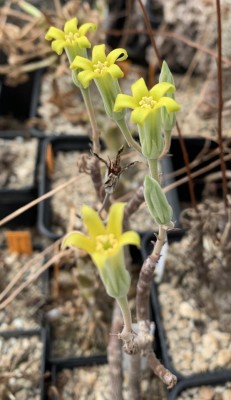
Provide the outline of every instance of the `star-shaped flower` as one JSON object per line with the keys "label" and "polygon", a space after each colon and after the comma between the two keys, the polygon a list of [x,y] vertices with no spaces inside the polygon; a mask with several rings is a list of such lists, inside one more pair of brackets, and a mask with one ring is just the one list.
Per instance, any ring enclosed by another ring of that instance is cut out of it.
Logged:
{"label": "star-shaped flower", "polygon": [[126,244],[140,245],[140,237],[135,231],[128,231],[122,234],[122,228],[124,209],[125,203],[115,203],[110,208],[106,227],[95,210],[90,207],[85,205],[82,208],[82,220],[88,231],[88,235],[74,231],[69,233],[64,239],[62,243],[62,248],[71,247],[75,247],[86,251],[91,257],[94,263],[97,267],[107,292],[111,296],[115,298],[120,298],[126,296],[130,286],[130,276],[125,266],[123,248]]}
{"label": "star-shaped flower", "polygon": [[155,112],[162,107],[166,108],[168,112],[174,112],[180,110],[180,105],[176,101],[169,97],[164,95],[168,93],[172,93],[175,91],[175,87],[173,84],[166,82],[161,82],[157,84],[149,91],[147,87],[143,78],[141,78],[131,86],[132,96],[124,94],[118,94],[115,104],[114,109],[115,112],[119,112],[125,108],[129,108],[133,109],[131,116],[131,121],[136,123],[142,126],[149,115]]}
{"label": "star-shaped flower", "polygon": [[[70,50],[71,48],[76,49],[81,49],[90,48],[91,44],[85,35],[88,31],[97,29],[95,23],[86,23],[78,28],[78,22],[77,18],[73,18],[65,23],[64,27],[64,31],[61,30],[55,27],[50,27],[45,37],[46,40],[52,41],[51,46],[54,51],[60,56],[65,48]],[[74,54],[77,55],[78,53]]]}
{"label": "star-shaped flower", "polygon": [[76,56],[75,60],[71,63],[71,69],[82,69],[82,71],[78,73],[78,78],[84,88],[88,87],[91,80],[96,79],[100,79],[105,77],[109,75],[110,76],[116,79],[123,77],[123,72],[119,66],[114,63],[117,61],[124,61],[127,57],[127,53],[125,49],[120,48],[112,50],[106,57],[105,50],[105,44],[93,46],[92,55],[92,61],[80,56]]}

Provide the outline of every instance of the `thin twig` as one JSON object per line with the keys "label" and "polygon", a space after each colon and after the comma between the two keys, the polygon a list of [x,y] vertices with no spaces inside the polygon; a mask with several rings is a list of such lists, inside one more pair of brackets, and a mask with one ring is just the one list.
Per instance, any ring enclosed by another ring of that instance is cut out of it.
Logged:
{"label": "thin twig", "polygon": [[226,166],[224,160],[224,153],[222,133],[222,118],[223,102],[222,79],[222,34],[221,19],[220,0],[216,0],[217,22],[217,36],[218,34],[217,42],[218,40],[217,49],[218,58],[217,67],[218,89],[218,142],[220,151],[219,155],[220,155],[221,168],[222,174],[223,190],[224,202],[226,209],[228,206],[228,202],[227,198],[228,192],[227,183],[226,170]]}
{"label": "thin twig", "polygon": [[[205,53],[216,59],[218,58],[216,51],[213,50],[209,48],[205,47],[198,43],[184,36],[177,33],[171,31],[153,30],[152,31],[152,35],[159,36],[163,36],[173,38],[184,43],[190,47],[200,50],[200,51]],[[130,29],[124,32],[127,34],[134,35],[134,33],[147,35],[148,34],[146,30],[134,29]],[[121,30],[110,29],[112,30],[107,30],[106,33],[109,34],[116,36],[120,36],[121,34]],[[231,59],[227,57],[223,56],[222,57],[222,61],[229,66],[231,66]]]}
{"label": "thin twig", "polygon": [[5,299],[0,305],[0,310],[4,309],[7,306],[17,297],[19,293],[20,293],[33,282],[37,280],[41,274],[47,270],[50,266],[56,262],[57,262],[64,256],[66,256],[70,254],[73,250],[69,249],[68,250],[62,251],[59,253],[55,255],[49,260],[35,273],[28,277],[28,279],[24,282],[16,289],[12,292],[12,294]]}
{"label": "thin twig", "polygon": [[56,242],[49,246],[47,248],[31,259],[22,267],[5,288],[0,294],[0,301],[4,300],[3,299],[8,293],[15,285],[18,281],[23,275],[26,272],[34,265],[40,263],[38,262],[43,261],[44,257],[53,249],[55,245],[59,245],[59,244],[61,241],[61,239],[60,239],[56,241]]}
{"label": "thin twig", "polygon": [[152,27],[148,16],[145,8],[143,4],[142,0],[138,0],[140,7],[142,11],[148,34],[151,42],[151,44],[153,48],[157,58],[158,62],[158,63],[161,67],[162,61],[162,60],[155,41],[154,36],[152,29]]}
{"label": "thin twig", "polygon": [[72,178],[63,184],[43,195],[25,205],[26,206],[21,207],[12,213],[0,220],[0,226],[1,226],[7,223],[19,215],[23,213],[32,207],[52,196],[61,190],[74,183],[84,177],[84,173],[80,175]]}
{"label": "thin twig", "polygon": [[[176,122],[176,127],[178,134],[179,139],[183,157],[186,168],[186,172],[188,176],[188,181],[189,189],[192,205],[196,210],[197,208],[196,203],[196,199],[194,189],[189,163],[189,158],[181,131],[180,127],[177,121]],[[149,35],[151,43],[157,58],[160,69],[162,65],[162,60],[156,44],[155,40],[150,21],[145,8],[141,0],[138,0],[141,8],[147,29],[147,31]]]}

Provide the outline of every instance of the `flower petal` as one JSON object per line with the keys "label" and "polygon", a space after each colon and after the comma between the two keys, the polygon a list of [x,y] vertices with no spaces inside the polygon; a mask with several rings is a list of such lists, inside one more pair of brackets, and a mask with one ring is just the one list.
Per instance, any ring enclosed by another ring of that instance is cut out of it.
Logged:
{"label": "flower petal", "polygon": [[82,208],[82,219],[85,226],[86,226],[90,236],[91,237],[95,238],[96,236],[105,234],[106,229],[104,225],[97,212],[90,207],[85,205]]}
{"label": "flower petal", "polygon": [[111,65],[115,63],[117,61],[122,61],[127,59],[128,55],[126,50],[122,48],[118,48],[113,50],[108,54],[107,59],[108,63],[109,61],[109,65]]}
{"label": "flower petal", "polygon": [[105,44],[100,44],[102,45],[96,45],[93,47],[92,54],[92,64],[97,64],[98,60],[99,61],[103,63],[106,61],[105,48]]}
{"label": "flower petal", "polygon": [[139,102],[143,97],[148,96],[149,96],[149,92],[147,88],[146,84],[143,78],[141,78],[133,84],[131,88],[132,92],[133,95],[137,102]]}
{"label": "flower petal", "polygon": [[122,246],[130,244],[135,245],[138,247],[140,246],[140,237],[137,232],[132,231],[128,231],[124,233],[123,233],[119,239],[119,245]]}
{"label": "flower petal", "polygon": [[135,109],[134,109],[131,114],[131,121],[138,124],[139,125],[143,125],[145,120],[148,116],[153,110],[151,109],[143,108],[139,107]]}
{"label": "flower petal", "polygon": [[120,67],[115,64],[113,64],[109,66],[108,71],[112,77],[116,79],[121,78],[125,75],[124,74],[123,72],[120,68]]}
{"label": "flower petal", "polygon": [[106,230],[107,234],[113,233],[118,240],[122,233],[122,225],[124,212],[124,208],[126,204],[126,203],[119,202],[114,204],[110,207],[107,225]]}
{"label": "flower petal", "polygon": [[96,25],[93,23],[86,23],[84,24],[80,27],[79,27],[78,31],[79,29],[79,33],[81,36],[84,35],[89,31],[95,31],[96,29]]}
{"label": "flower petal", "polygon": [[65,40],[54,40],[51,44],[52,49],[59,55],[61,55],[65,46],[66,46],[66,44]]}
{"label": "flower petal", "polygon": [[117,95],[115,103],[114,107],[114,111],[120,111],[125,108],[130,108],[134,109],[137,107],[137,103],[135,99],[131,96],[124,94],[118,94],[118,97]]}
{"label": "flower petal", "polygon": [[93,69],[91,61],[84,57],[78,56],[76,56],[74,60],[71,64],[70,67],[71,69],[75,69],[80,68],[84,70],[90,70],[92,71]]}
{"label": "flower petal", "polygon": [[150,95],[152,96],[154,100],[158,101],[159,100],[168,92],[168,93],[172,93],[175,92],[175,86],[170,83],[166,82],[161,82],[157,84],[150,90]]}
{"label": "flower petal", "polygon": [[96,78],[97,78],[98,75],[93,71],[81,71],[78,75],[78,79],[84,88],[87,88],[89,85],[90,81]]}
{"label": "flower petal", "polygon": [[63,239],[61,247],[63,248],[70,247],[74,247],[84,250],[90,254],[93,252],[95,248],[94,243],[93,241],[82,233],[74,231],[69,233]]}
{"label": "flower petal", "polygon": [[78,44],[80,48],[89,48],[91,47],[91,43],[90,42],[87,38],[86,36],[82,36],[78,38],[77,41]]}
{"label": "flower petal", "polygon": [[64,26],[64,31],[66,34],[71,33],[69,32],[76,33],[77,31],[77,22],[78,24],[77,18],[72,18],[72,19],[66,22]]}
{"label": "flower petal", "polygon": [[169,97],[162,97],[156,104],[154,107],[154,109],[160,108],[164,106],[165,106],[168,112],[175,112],[179,110],[180,110],[181,107],[180,106],[175,100]]}
{"label": "flower petal", "polygon": [[104,254],[97,252],[93,252],[95,253],[91,254],[91,257],[94,263],[99,270],[104,269],[102,268],[106,265],[105,264],[107,258]]}
{"label": "flower petal", "polygon": [[45,36],[45,39],[48,40],[54,40],[52,39],[61,40],[65,40],[64,32],[63,31],[59,29],[54,27],[50,27],[48,31]]}

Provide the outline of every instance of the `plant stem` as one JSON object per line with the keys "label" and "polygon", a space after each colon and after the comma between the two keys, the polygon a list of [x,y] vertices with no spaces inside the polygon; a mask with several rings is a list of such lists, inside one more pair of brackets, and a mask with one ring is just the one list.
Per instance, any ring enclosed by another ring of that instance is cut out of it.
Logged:
{"label": "plant stem", "polygon": [[160,226],[159,224],[159,231],[155,245],[153,249],[153,251],[151,255],[151,258],[156,262],[158,261],[161,253],[161,251],[166,239],[166,231],[161,224]]}
{"label": "plant stem", "polygon": [[128,128],[126,123],[124,119],[120,119],[122,120],[117,120],[115,121],[120,129],[128,145],[128,146],[132,147],[138,151],[138,152],[142,154],[141,148],[139,144],[134,140],[129,129]]}
{"label": "plant stem", "polygon": [[132,322],[130,309],[128,303],[127,296],[119,298],[116,299],[120,307],[122,314],[124,322],[124,324],[123,333],[127,333],[132,332]]}
{"label": "plant stem", "polygon": [[109,371],[111,387],[111,398],[114,400],[123,400],[123,393],[122,389],[123,385],[123,379],[122,356],[122,343],[118,339],[116,334],[122,329],[123,325],[123,321],[119,305],[115,300],[114,305],[113,313],[112,317],[111,334],[109,337],[109,343],[107,348],[107,352],[109,365]]}
{"label": "plant stem", "polygon": [[157,181],[159,182],[159,177],[158,164],[158,160],[154,159],[148,159],[149,168],[152,178],[153,178]]}
{"label": "plant stem", "polygon": [[92,149],[94,153],[98,154],[100,151],[99,134],[96,120],[94,110],[91,99],[89,88],[85,89],[81,89],[81,91],[85,104],[88,114],[92,129],[92,135],[93,149]]}

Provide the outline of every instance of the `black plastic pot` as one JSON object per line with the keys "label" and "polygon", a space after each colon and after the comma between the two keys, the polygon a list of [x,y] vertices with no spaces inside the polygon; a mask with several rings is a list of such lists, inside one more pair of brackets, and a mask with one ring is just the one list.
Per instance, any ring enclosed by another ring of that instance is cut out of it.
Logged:
{"label": "black plastic pot", "polygon": [[[193,137],[184,137],[184,142],[186,150],[190,163],[204,150],[204,156],[201,156],[200,163],[191,169],[191,174],[196,173],[200,168],[204,167],[208,167],[213,161],[218,160],[218,154],[214,155],[210,158],[206,159],[208,153],[218,148],[217,142],[207,140],[203,138]],[[172,167],[173,171],[176,171],[186,166],[185,165],[182,150],[178,137],[172,137],[171,145],[169,153],[171,156]],[[211,172],[215,172],[220,171],[220,162],[218,165],[213,168],[209,171],[201,174],[193,178],[193,183],[196,199],[197,201],[201,201],[204,187],[204,178]],[[189,186],[188,182],[185,182],[178,186],[177,185],[177,190],[178,198],[181,203],[191,204],[191,199],[189,190]],[[173,182],[174,181],[186,176],[186,169],[175,177],[172,177]],[[227,165],[231,166],[230,160]]]}
{"label": "black plastic pot", "polygon": [[[108,5],[108,12],[107,25],[106,25],[108,32],[106,39],[109,46],[113,48],[117,47],[121,47],[121,43],[127,33],[122,32],[127,29],[125,28],[131,29],[139,25],[140,29],[145,29],[145,25],[143,21],[142,13],[137,9],[138,5],[134,3],[131,11],[129,5],[133,4],[124,0],[120,0],[116,2],[109,0]],[[146,52],[147,48],[150,44],[150,40],[148,35],[140,32],[127,35],[122,46],[127,50],[130,61],[131,59],[135,64],[147,66],[148,62],[146,56]],[[153,29],[157,29],[160,25],[163,19],[163,7],[158,2],[152,1],[145,4],[146,11]],[[132,24],[128,25],[128,20],[133,17],[135,12],[137,18],[132,18],[133,26],[131,27]]]}
{"label": "black plastic pot", "polygon": [[[168,400],[177,400],[179,395],[188,389],[193,388],[204,386],[212,386],[223,385],[226,383],[231,382],[231,378],[229,373],[225,372],[221,375],[223,376],[216,374],[218,373],[212,373],[208,376],[204,375],[195,375],[194,377],[185,379],[180,381],[169,393],[168,396]],[[201,400],[199,399],[194,399],[197,400]]]}
{"label": "black plastic pot", "polygon": [[[2,219],[19,208],[24,206],[35,199],[38,193],[37,183],[38,171],[38,166],[40,155],[40,150],[41,144],[38,139],[36,158],[35,163],[35,167],[33,175],[33,184],[20,188],[15,189],[13,188],[0,188],[0,219]],[[37,206],[34,206],[23,213],[6,224],[7,227],[12,228],[27,227],[31,227],[36,225],[37,215]],[[0,139],[9,140],[13,140],[19,137],[27,139],[23,131],[14,132],[10,132],[0,133]]]}
{"label": "black plastic pot", "polygon": [[[160,354],[165,366],[177,376],[179,381],[189,379],[188,376],[184,376],[181,372],[175,369],[172,363],[164,330],[161,314],[161,309],[158,297],[158,285],[153,283],[151,294],[151,304],[153,309],[154,319],[156,323],[156,345],[160,350]],[[202,138],[184,138],[186,149],[188,153],[189,161],[192,162],[198,154],[202,152],[203,148],[207,145],[207,150],[204,154],[199,165],[192,169],[192,173],[196,172],[202,167],[207,167],[214,161],[219,160],[219,155],[215,154],[212,158],[207,158],[208,151],[216,150],[218,145],[214,142],[206,143],[206,140]],[[220,162],[218,162],[216,166],[193,179],[196,201],[199,202],[202,200],[203,193],[205,189],[205,178],[208,174],[220,171]],[[180,168],[184,167],[184,162],[180,144],[178,138],[173,138],[170,153],[172,155],[171,159],[174,171]],[[181,210],[186,207],[191,207],[191,201],[188,184],[187,182],[177,187],[177,192],[176,201],[178,197],[179,202],[177,207]],[[209,380],[214,376],[221,380],[225,377],[231,378],[231,370],[221,369],[214,372],[207,372],[203,374],[195,374],[195,380],[198,377],[203,377],[200,379]],[[153,233],[149,232],[143,239],[142,248],[144,260],[150,253],[153,247],[152,241],[154,240]],[[179,224],[177,226],[182,229],[170,231],[168,233],[168,242],[171,243],[181,240],[185,232],[181,227],[179,220]],[[218,178],[214,186],[216,195],[222,195],[222,187],[221,176]],[[231,163],[229,160],[226,164],[227,168],[231,169]],[[185,172],[182,172],[181,176],[185,176]],[[194,373],[191,378],[194,379]],[[215,183],[215,180],[211,182]]]}
{"label": "black plastic pot", "polygon": [[[52,364],[51,371],[51,384],[53,388],[57,388],[57,383],[60,378],[62,379],[62,371],[66,369],[72,370],[76,368],[87,367],[98,366],[102,365],[107,364],[107,357],[105,356],[96,356],[92,357],[73,358],[68,360],[61,360],[56,362]],[[54,390],[53,392],[48,386],[47,391],[48,393],[44,399],[45,400],[57,400],[60,398],[59,397],[58,393],[54,394]]]}
{"label": "black plastic pot", "polygon": [[[156,342],[156,346],[159,350],[158,354],[163,361],[165,367],[169,369],[173,373],[177,376],[178,381],[183,381],[196,382],[195,387],[199,384],[200,380],[209,384],[215,380],[215,383],[219,382],[223,382],[223,379],[227,380],[231,380],[231,369],[218,369],[215,371],[195,374],[195,372],[188,376],[185,375],[174,367],[172,362],[170,350],[169,350],[165,331],[161,314],[161,306],[159,300],[158,284],[153,282],[151,293],[151,306],[153,314],[153,318],[156,325],[156,331],[155,336]],[[143,258],[146,259],[150,254],[153,247],[152,243],[153,239],[153,233],[149,233],[144,236],[142,243],[142,250]],[[180,231],[176,231],[168,234],[168,241],[170,245],[173,242],[180,241],[184,235],[184,231],[182,230]],[[176,398],[174,397],[170,397],[171,400]]]}
{"label": "black plastic pot", "polygon": [[[45,374],[47,370],[45,345],[46,341],[46,334],[44,329],[39,329],[41,330],[21,331],[9,331],[1,332],[0,334],[0,338],[2,338],[2,340],[9,340],[14,339],[14,341],[17,341],[17,339],[28,337],[28,338],[33,337],[38,337],[42,343],[41,355],[40,370],[37,375],[37,376],[41,375],[39,379],[38,391],[40,394],[39,398],[41,399],[39,400],[45,400],[46,391],[45,388]],[[27,356],[26,351],[25,349],[25,352],[21,362],[24,362]],[[12,366],[12,369],[8,372],[13,372],[14,368],[16,367]],[[18,353],[14,360],[14,364],[16,359],[18,355]],[[29,373],[29,370],[25,372]],[[10,390],[9,387],[8,390]]]}
{"label": "black plastic pot", "polygon": [[[89,152],[91,146],[91,142],[89,138],[85,136],[78,136],[78,137],[66,135],[62,135],[58,137],[54,136],[50,137],[44,141],[42,148],[42,152],[40,165],[39,178],[39,197],[51,190],[51,178],[48,173],[46,158],[47,160],[47,152],[48,146],[51,146],[52,152],[55,157],[58,152],[68,152],[72,151],[81,152]],[[39,203],[38,210],[38,228],[41,233],[42,234],[50,239],[55,240],[59,239],[62,235],[55,233],[52,229],[52,214],[51,199],[49,198]]]}
{"label": "black plastic pot", "polygon": [[[51,188],[51,178],[48,172],[46,160],[48,146],[51,146],[54,158],[58,152],[68,152],[73,151],[84,152],[89,152],[91,143],[89,138],[85,136],[76,136],[62,135],[60,136],[54,136],[45,140],[43,146],[40,166],[39,183],[39,195],[41,196],[48,192]],[[41,233],[52,240],[58,240],[62,235],[55,233],[52,229],[52,212],[51,199],[48,199],[38,204],[38,228]],[[177,228],[179,225],[179,214],[180,212],[178,195],[177,190],[173,189],[166,194],[166,195],[173,209],[173,219]],[[161,162],[161,167],[163,174],[163,185],[167,185],[173,183],[173,178],[169,175],[172,171],[171,157],[166,157]],[[104,148],[104,144],[102,142],[102,148]]]}
{"label": "black plastic pot", "polygon": [[[23,83],[16,86],[10,86],[6,84],[3,78],[0,82],[0,117],[7,117],[8,122],[6,122],[4,127],[0,128],[0,132],[8,132],[17,131],[22,128],[24,129],[28,136],[31,134],[31,130],[29,127],[23,126],[27,120],[36,116],[39,99],[40,90],[41,82],[41,78],[43,73],[43,69],[40,69],[33,72],[29,73],[29,77],[27,81]],[[41,132],[37,132],[34,129],[33,136],[42,136]]]}
{"label": "black plastic pot", "polygon": [[[70,346],[71,352],[64,349],[63,353],[60,349],[57,356],[57,351],[54,351],[54,347],[59,348],[63,347],[58,342],[55,347],[55,342],[58,336],[58,341],[63,342],[69,342],[69,340],[73,341],[73,337],[69,331],[65,332],[63,328],[66,322],[64,317],[58,318],[58,320],[55,319],[55,313],[54,318],[48,313],[46,319],[47,332],[48,346],[47,355],[47,359],[50,365],[57,364],[61,364],[70,363],[70,360],[74,359],[76,364],[80,359],[80,365],[84,365],[85,359],[87,360],[86,363],[87,366],[90,359],[94,360],[101,357],[104,358],[106,357],[106,343],[105,346],[100,343],[100,348],[96,350],[95,348],[91,351],[92,357],[82,355],[78,356],[76,354],[76,350]],[[133,245],[129,245],[128,248],[129,254],[132,264],[134,274],[136,275],[139,273],[140,267],[142,264],[142,256],[140,251],[137,247]],[[48,283],[50,295],[49,298],[52,299],[52,293],[54,278],[54,269],[52,265],[48,272]],[[68,300],[62,293],[62,289],[60,289],[58,301],[60,302],[62,298],[63,300],[72,302],[71,291]],[[66,261],[63,266],[60,266],[60,271],[63,269],[67,271],[71,274],[70,270],[68,268],[68,264]],[[151,306],[150,308],[150,317],[153,321],[153,316]],[[109,306],[111,303],[112,299],[108,297]],[[97,273],[95,278],[101,280]],[[72,318],[68,323],[72,326]],[[102,285],[102,291],[106,291]],[[140,233],[141,241],[143,236]],[[107,296],[105,292],[106,301],[107,300]],[[57,335],[57,331],[61,332]],[[93,341],[96,343],[96,339]],[[92,341],[90,339],[89,343]],[[64,319],[62,322],[62,318]],[[78,347],[80,346],[78,343]]]}
{"label": "black plastic pot", "polygon": [[[57,387],[58,374],[63,372],[61,370],[67,369],[71,369],[84,367],[99,366],[107,363],[106,347],[105,349],[105,353],[98,354],[93,354],[89,356],[56,357],[52,356],[52,348],[53,340],[51,332],[51,326],[49,320],[47,323],[47,342],[46,359],[48,367],[52,374],[52,378],[50,383],[52,387]],[[139,272],[140,265],[142,264],[142,255],[140,251],[136,246],[130,245],[129,250],[130,256],[136,272]],[[47,397],[45,397],[45,400],[59,400],[51,389],[49,392],[49,387],[47,387]],[[153,314],[151,306],[150,308],[150,318],[153,322]],[[52,279],[53,271],[51,267],[49,271],[50,279]],[[156,352],[156,344],[154,340],[154,346]],[[143,236],[141,233],[141,241]],[[136,267],[138,270],[136,271]],[[66,339],[68,340],[68,336]]]}

